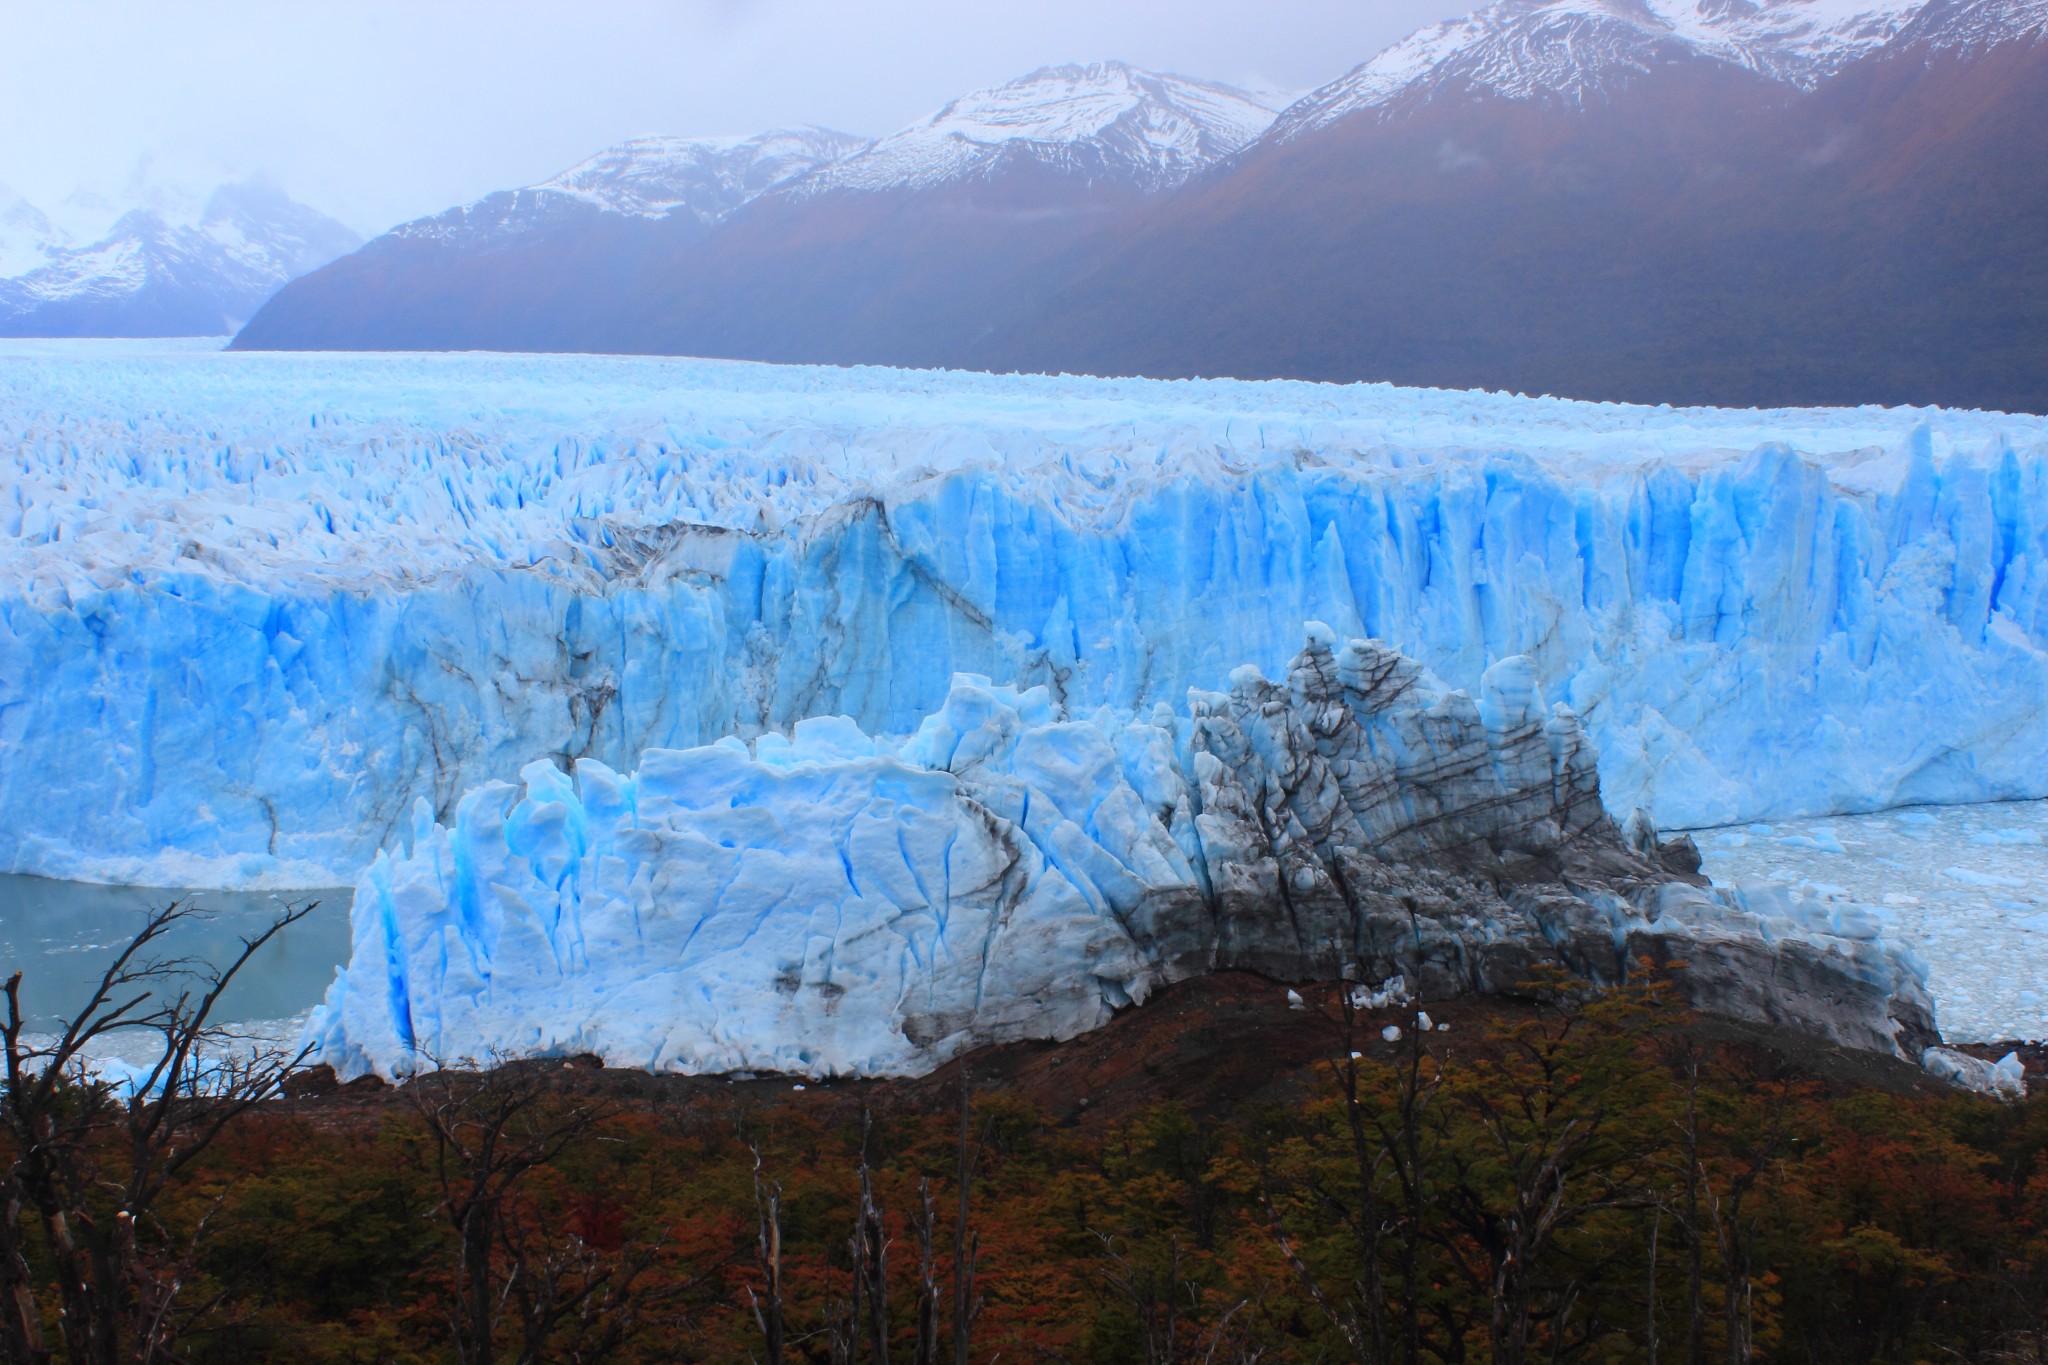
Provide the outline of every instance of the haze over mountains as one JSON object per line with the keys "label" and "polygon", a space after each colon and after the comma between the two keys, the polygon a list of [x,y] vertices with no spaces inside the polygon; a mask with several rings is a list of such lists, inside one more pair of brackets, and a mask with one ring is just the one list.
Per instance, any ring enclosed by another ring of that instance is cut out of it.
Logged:
{"label": "haze over mountains", "polygon": [[406,225],[279,291],[237,338],[240,348],[466,348],[698,354],[769,360],[1141,374],[1374,380],[1650,401],[1748,404],[1922,402],[2043,410],[2048,391],[2048,0],[1510,0],[1417,33],[1327,86],[1292,101],[1112,64],[1050,68],[962,99],[878,143],[810,128],[741,141],[646,139],[615,148],[554,179]]}
{"label": "haze over mountains", "polygon": [[75,194],[54,216],[0,186],[0,336],[148,336],[221,335],[233,332],[282,284],[357,247],[361,239],[346,226],[295,201],[271,184],[253,179],[220,186],[203,197],[156,189],[121,205]]}

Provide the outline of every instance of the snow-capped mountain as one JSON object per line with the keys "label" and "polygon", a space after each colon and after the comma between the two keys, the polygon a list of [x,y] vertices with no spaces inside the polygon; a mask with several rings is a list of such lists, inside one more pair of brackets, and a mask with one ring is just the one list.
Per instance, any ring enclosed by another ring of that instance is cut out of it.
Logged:
{"label": "snow-capped mountain", "polygon": [[[778,354],[811,317],[838,318],[870,296],[884,308],[945,309],[961,329],[983,329],[978,302],[1022,269],[1068,251],[1133,208],[1242,149],[1269,125],[1283,99],[1110,63],[1049,68],[955,100],[926,120],[875,143],[812,127],[740,140],[644,138],[609,149],[549,180],[404,225],[280,294],[238,337],[237,346],[655,351],[730,346],[722,318],[760,335],[742,344]],[[916,343],[937,359],[956,333],[916,323]],[[815,360],[851,357],[835,342],[802,352]]]}
{"label": "snow-capped mountain", "polygon": [[1501,0],[1466,16],[1426,27],[1284,111],[1270,135],[1279,142],[1368,110],[1390,116],[1404,107],[1447,93],[1482,93],[1508,99],[1583,105],[1662,68],[1690,61],[1726,63],[1801,90],[1809,90],[1850,62],[1883,47],[1913,16],[1925,0]]}
{"label": "snow-capped mountain", "polygon": [[2039,38],[2044,0],[1932,0],[1926,6],[1813,0],[1696,4],[1691,0],[1512,0],[1420,34],[1297,104],[1223,176],[1202,179],[1130,235],[1020,304],[990,367],[1150,374],[1384,380],[1680,403],[1958,403],[2034,412],[2048,407],[2048,262],[2039,249],[2048,212],[2048,44]]}
{"label": "snow-capped mountain", "polygon": [[2036,45],[2048,40],[2048,0],[1927,0],[1899,36],[1899,48],[1969,58],[1997,48]]}
{"label": "snow-capped mountain", "polygon": [[2038,250],[2048,209],[2048,0],[1506,0],[1423,30],[1268,119],[1279,99],[1108,63],[1047,69],[955,100],[929,118],[866,147],[774,135],[742,144],[646,140],[605,153],[551,181],[408,226],[280,292],[237,340],[245,348],[506,349],[662,353],[805,362],[1479,385],[1640,400],[1732,403],[1943,402],[2037,410],[2048,401],[2048,260]]}
{"label": "snow-capped mountain", "polygon": [[481,199],[392,229],[391,238],[441,241],[472,249],[561,232],[566,222],[581,223],[592,214],[649,221],[673,218],[685,223],[714,224],[773,187],[867,146],[867,140],[823,128],[803,127],[742,138],[641,137],[612,146],[545,181],[519,189],[495,192]]}
{"label": "snow-capped mountain", "polygon": [[0,242],[6,262],[19,268],[0,280],[0,335],[218,335],[233,331],[280,286],[358,245],[354,232],[259,180],[219,186],[186,221],[171,219],[159,208],[134,208],[122,214],[98,240],[74,246],[43,215],[21,201],[0,210],[0,231],[21,224],[22,232]]}
{"label": "snow-capped mountain", "polygon": [[680,210],[707,222],[717,221],[778,184],[868,147],[868,140],[832,130],[809,126],[773,131],[746,138],[710,139],[657,136],[636,138],[607,149],[533,188],[533,192],[566,195],[610,212],[643,217],[664,217]]}
{"label": "snow-capped mountain", "polygon": [[46,214],[4,185],[0,185],[0,279],[26,273],[46,263],[51,252],[63,246],[63,237]]}
{"label": "snow-capped mountain", "polygon": [[708,232],[763,193],[868,145],[864,138],[805,126],[741,138],[642,137],[617,144],[536,185],[508,190],[399,226],[289,288],[245,326],[237,346],[293,348],[311,336],[336,349],[620,349],[612,321]]}
{"label": "snow-capped mountain", "polygon": [[1270,125],[1286,98],[1136,68],[1114,61],[1042,68],[1016,80],[961,96],[925,119],[811,175],[797,186],[798,191],[927,189],[952,182],[992,177],[1011,167],[1034,164],[1085,177],[1129,181],[1151,191],[1177,184],[1246,146]]}

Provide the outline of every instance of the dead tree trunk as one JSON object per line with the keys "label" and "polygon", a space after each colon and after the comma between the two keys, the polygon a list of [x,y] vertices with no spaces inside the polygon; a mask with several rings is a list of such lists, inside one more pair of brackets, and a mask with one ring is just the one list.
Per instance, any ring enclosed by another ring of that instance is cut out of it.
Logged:
{"label": "dead tree trunk", "polygon": [[936,1230],[936,1213],[929,1180],[921,1180],[919,1186],[919,1210],[915,1223],[919,1252],[919,1270],[913,1365],[939,1365],[939,1296],[934,1249]]}
{"label": "dead tree trunk", "polygon": [[[860,1201],[855,1272],[858,1280],[863,1281],[868,1313],[867,1331],[875,1365],[889,1365],[889,1341],[887,1241],[882,1211],[874,1195],[870,1150],[872,1131],[871,1115],[864,1108],[862,1118],[862,1142],[859,1175]],[[856,1311],[856,1332],[859,1328],[859,1315]]]}
{"label": "dead tree trunk", "polygon": [[977,1144],[970,1144],[972,1115],[970,1076],[963,1062],[961,1067],[956,1162],[956,1184],[957,1202],[954,1242],[952,1337],[954,1365],[970,1365],[972,1332],[983,1303],[976,1284],[978,1269],[978,1235],[971,1225],[971,1188],[979,1153]]}
{"label": "dead tree trunk", "polygon": [[782,1279],[781,1187],[777,1184],[764,1184],[761,1175],[761,1161],[758,1148],[754,1148],[753,1188],[757,1215],[757,1265],[764,1287],[759,1298],[749,1292],[756,1323],[763,1335],[766,1365],[783,1365],[785,1354],[784,1299]]}
{"label": "dead tree trunk", "polygon": [[465,1365],[493,1365],[498,1322],[508,1297],[499,1291],[508,1281],[495,1262],[505,1205],[530,1173],[553,1162],[563,1150],[605,1115],[598,1107],[574,1100],[555,1105],[553,1077],[536,1064],[502,1064],[477,1072],[436,1071],[411,1081],[404,1092],[433,1137],[435,1172],[442,1194],[441,1212],[457,1239],[459,1259],[455,1301],[451,1313],[458,1359]]}

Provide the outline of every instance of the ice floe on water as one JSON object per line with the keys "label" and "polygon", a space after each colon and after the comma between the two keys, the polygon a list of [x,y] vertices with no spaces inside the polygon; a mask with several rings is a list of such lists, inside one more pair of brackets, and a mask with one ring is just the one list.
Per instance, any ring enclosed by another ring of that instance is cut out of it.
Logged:
{"label": "ice floe on water", "polygon": [[1865,815],[1754,824],[1696,832],[1706,871],[1718,884],[1777,882],[1866,914],[1884,938],[1925,960],[1944,1035],[1953,1042],[2048,1037],[2048,802],[2034,801],[1902,809]]}

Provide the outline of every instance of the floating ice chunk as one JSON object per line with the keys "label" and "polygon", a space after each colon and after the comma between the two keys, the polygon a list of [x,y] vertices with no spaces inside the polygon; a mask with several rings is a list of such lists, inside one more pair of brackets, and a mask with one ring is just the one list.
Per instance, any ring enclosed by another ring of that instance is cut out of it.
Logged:
{"label": "floating ice chunk", "polygon": [[1866,941],[1878,939],[1884,931],[1888,916],[1876,908],[1851,904],[1831,905],[1826,921],[1829,931],[1841,938]]}
{"label": "floating ice chunk", "polygon": [[1943,875],[1966,885],[1989,888],[2020,888],[2027,884],[2019,879],[1962,867],[1943,868]]}

